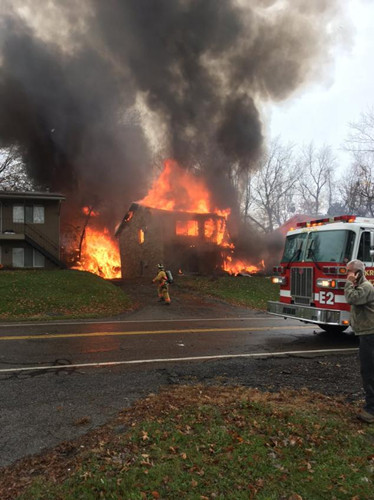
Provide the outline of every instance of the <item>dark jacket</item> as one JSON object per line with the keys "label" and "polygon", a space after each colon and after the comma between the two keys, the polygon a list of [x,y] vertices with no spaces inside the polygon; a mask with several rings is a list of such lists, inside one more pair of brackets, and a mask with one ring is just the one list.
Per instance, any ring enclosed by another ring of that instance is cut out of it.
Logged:
{"label": "dark jacket", "polygon": [[355,285],[348,281],[346,283],[344,292],[347,303],[351,305],[351,314],[350,323],[356,335],[361,335],[374,334],[374,287],[365,277],[361,277],[357,285]]}

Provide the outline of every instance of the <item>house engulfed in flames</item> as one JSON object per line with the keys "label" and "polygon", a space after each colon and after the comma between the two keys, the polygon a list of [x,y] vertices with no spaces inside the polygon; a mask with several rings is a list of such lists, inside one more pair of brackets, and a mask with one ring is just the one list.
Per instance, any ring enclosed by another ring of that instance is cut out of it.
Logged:
{"label": "house engulfed in flames", "polygon": [[188,273],[211,274],[217,270],[225,268],[226,255],[230,250],[230,245],[226,228],[226,217],[215,213],[203,213],[168,210],[150,207],[139,203],[133,203],[117,230],[116,235],[119,239],[119,243],[123,278],[132,278],[142,276],[154,276],[158,263],[164,263],[174,273]]}

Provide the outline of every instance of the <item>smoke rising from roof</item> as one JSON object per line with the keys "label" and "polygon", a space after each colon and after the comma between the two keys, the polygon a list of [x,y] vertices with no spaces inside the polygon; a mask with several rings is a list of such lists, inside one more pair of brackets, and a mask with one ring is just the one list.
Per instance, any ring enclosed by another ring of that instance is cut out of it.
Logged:
{"label": "smoke rising from roof", "polygon": [[83,0],[79,1],[2,0],[0,31],[0,146],[19,144],[29,173],[36,182],[51,189],[75,194],[80,203],[99,203],[104,199],[116,200],[121,216],[131,201],[143,197],[150,185],[155,151],[150,147],[144,110],[152,114],[162,141],[158,146],[165,156],[173,157],[187,169],[199,164],[214,190],[214,195],[223,208],[234,201],[235,194],[228,181],[229,169],[234,163],[245,170],[261,151],[264,134],[261,119],[261,104],[270,100],[277,101],[285,99],[307,82],[320,76],[329,58],[329,49],[335,43],[334,28],[339,19],[338,1],[330,0],[218,0]]}

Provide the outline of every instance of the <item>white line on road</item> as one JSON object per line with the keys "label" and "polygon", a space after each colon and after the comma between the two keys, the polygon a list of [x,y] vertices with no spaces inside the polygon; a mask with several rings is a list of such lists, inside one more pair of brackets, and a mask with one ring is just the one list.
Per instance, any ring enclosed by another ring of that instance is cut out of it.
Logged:
{"label": "white line on road", "polygon": [[214,360],[236,358],[262,358],[271,357],[294,356],[302,356],[304,355],[353,353],[359,350],[356,348],[344,348],[342,349],[328,349],[316,350],[296,351],[274,352],[251,353],[201,356],[192,357],[170,358],[162,358],[139,360],[116,361],[112,361],[96,363],[84,363],[53,366],[34,366],[15,368],[0,369],[0,373],[12,373],[30,371],[64,370],[69,369],[118,366],[123,365],[147,364],[154,363],[179,362]]}

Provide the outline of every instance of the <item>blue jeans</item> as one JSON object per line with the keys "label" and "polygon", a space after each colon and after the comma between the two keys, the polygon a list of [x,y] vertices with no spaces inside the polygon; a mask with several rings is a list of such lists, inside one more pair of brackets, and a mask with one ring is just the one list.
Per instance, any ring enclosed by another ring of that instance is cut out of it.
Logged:
{"label": "blue jeans", "polygon": [[359,338],[360,341],[359,350],[361,373],[363,383],[363,387],[365,392],[366,400],[365,410],[374,415],[374,334],[370,334],[368,335],[361,335]]}

